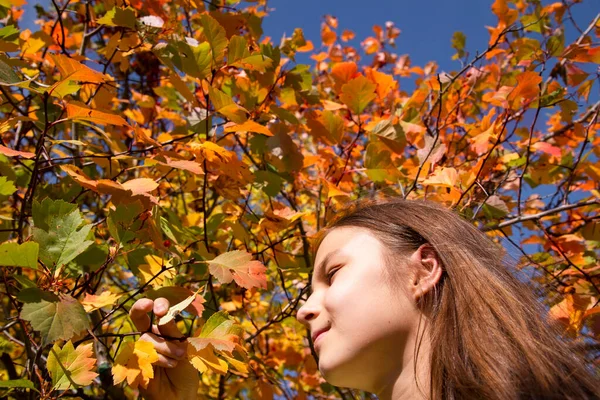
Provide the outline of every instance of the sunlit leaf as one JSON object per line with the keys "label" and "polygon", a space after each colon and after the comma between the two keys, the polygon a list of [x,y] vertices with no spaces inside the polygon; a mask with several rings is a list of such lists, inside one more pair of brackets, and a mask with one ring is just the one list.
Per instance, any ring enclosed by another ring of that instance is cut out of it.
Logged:
{"label": "sunlit leaf", "polygon": [[93,356],[93,343],[81,344],[75,348],[70,340],[62,347],[55,343],[48,356],[47,363],[47,367],[53,382],[55,390],[65,390],[69,388],[76,388],[80,386],[89,386],[98,375],[98,373],[92,371],[96,363],[96,359]]}
{"label": "sunlit leaf", "polygon": [[139,340],[134,343],[129,341],[123,345],[121,350],[115,359],[115,362],[112,368],[112,373],[114,380],[114,384],[118,384],[126,380],[128,384],[133,388],[141,387],[146,388],[149,382],[154,376],[154,372],[152,364],[158,361],[158,354],[154,348],[153,344],[149,342]]}
{"label": "sunlit leaf", "polygon": [[230,283],[233,279],[239,285],[248,289],[255,287],[260,287],[266,289],[267,285],[265,272],[266,268],[260,261],[252,260],[252,255],[244,251],[238,250],[224,253],[209,261],[205,261],[209,264],[209,272],[216,277],[220,283]]}
{"label": "sunlit leaf", "polygon": [[27,242],[22,244],[14,243],[4,243],[0,244],[0,266],[9,266],[22,267],[34,269],[37,269],[37,263],[39,248],[39,244],[34,242]]}

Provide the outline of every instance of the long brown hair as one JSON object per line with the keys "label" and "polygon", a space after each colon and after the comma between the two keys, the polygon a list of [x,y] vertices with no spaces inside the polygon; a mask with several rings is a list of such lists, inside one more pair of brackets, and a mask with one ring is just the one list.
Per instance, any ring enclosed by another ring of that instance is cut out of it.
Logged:
{"label": "long brown hair", "polygon": [[329,231],[337,227],[351,226],[369,229],[384,245],[388,253],[386,258],[406,254],[427,243],[434,247],[442,264],[443,274],[435,289],[426,295],[422,304],[430,320],[428,333],[431,346],[431,371],[429,396],[431,400],[478,399],[600,399],[600,379],[587,368],[581,351],[574,341],[562,336],[557,326],[544,317],[545,311],[529,286],[517,279],[514,270],[504,256],[504,250],[474,226],[438,204],[426,201],[412,201],[395,198],[382,200],[363,200],[353,204],[350,210],[341,215],[320,232],[315,243],[317,247]]}

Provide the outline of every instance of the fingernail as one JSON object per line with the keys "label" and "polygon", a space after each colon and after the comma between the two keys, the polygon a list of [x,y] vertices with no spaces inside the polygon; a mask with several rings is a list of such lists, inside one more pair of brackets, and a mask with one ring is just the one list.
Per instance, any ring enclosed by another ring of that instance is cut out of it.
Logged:
{"label": "fingernail", "polygon": [[177,348],[175,351],[176,356],[181,357],[185,356],[186,350],[181,348]]}

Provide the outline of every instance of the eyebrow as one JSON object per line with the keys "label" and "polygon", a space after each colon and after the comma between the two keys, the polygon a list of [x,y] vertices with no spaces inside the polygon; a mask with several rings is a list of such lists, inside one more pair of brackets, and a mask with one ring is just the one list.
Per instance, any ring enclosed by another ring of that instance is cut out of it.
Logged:
{"label": "eyebrow", "polygon": [[[333,257],[339,253],[341,251],[338,249],[336,249],[327,254],[322,261],[318,266],[316,269],[317,273],[316,276],[321,277],[325,275],[324,270],[325,267]],[[315,269],[313,269],[313,274],[315,271]]]}

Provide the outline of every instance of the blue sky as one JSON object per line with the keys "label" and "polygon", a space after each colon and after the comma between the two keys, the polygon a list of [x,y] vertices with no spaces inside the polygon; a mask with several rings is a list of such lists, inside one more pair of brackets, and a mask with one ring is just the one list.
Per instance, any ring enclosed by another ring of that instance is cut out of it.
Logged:
{"label": "blue sky", "polygon": [[[402,32],[396,41],[398,54],[409,54],[414,65],[424,65],[429,61],[436,61],[442,70],[448,71],[460,68],[460,63],[450,59],[455,52],[450,41],[454,31],[462,31],[467,37],[467,50],[473,55],[486,49],[489,38],[488,32],[485,26],[496,26],[497,20],[491,10],[492,0],[431,0],[427,1],[401,0],[295,0],[271,0],[268,7],[276,9],[262,22],[265,34],[270,36],[277,44],[285,32],[290,37],[296,27],[303,28],[306,38],[312,40],[316,47],[320,47],[320,28],[323,15],[329,14],[337,17],[339,22],[338,31],[349,29],[355,31],[357,41],[373,35],[372,26],[376,24],[383,26],[386,21],[392,21]],[[572,9],[575,20],[585,29],[594,16],[600,11],[600,3],[596,0],[585,0],[581,3],[574,5]],[[567,21],[566,41],[577,39],[579,34]],[[542,5],[550,4],[555,1],[542,0]],[[299,62],[310,62],[311,60],[298,58]]]}

